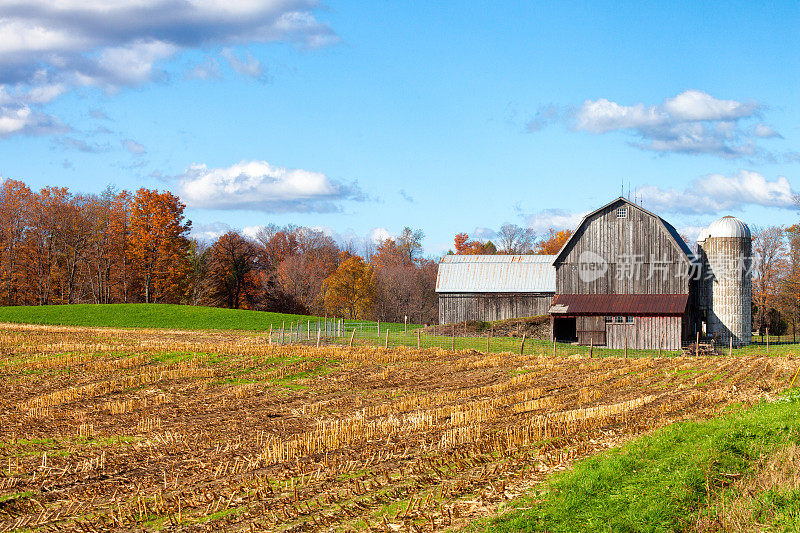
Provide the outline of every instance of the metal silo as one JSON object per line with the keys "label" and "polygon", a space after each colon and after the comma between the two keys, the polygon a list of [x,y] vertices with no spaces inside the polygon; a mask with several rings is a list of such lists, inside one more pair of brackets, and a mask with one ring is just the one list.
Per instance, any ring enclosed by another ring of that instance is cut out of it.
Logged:
{"label": "metal silo", "polygon": [[705,261],[704,270],[705,277],[704,290],[708,312],[707,317],[707,333],[715,338],[718,344],[727,345],[733,338],[733,344],[738,346],[750,343],[752,331],[751,314],[752,287],[751,278],[752,250],[750,230],[744,222],[732,216],[726,216],[711,224],[698,240]]}

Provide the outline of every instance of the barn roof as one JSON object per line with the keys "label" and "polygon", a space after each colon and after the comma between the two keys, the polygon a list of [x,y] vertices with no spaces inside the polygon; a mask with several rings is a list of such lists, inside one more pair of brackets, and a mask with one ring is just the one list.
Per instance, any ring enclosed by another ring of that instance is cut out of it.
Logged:
{"label": "barn roof", "polygon": [[461,292],[472,293],[554,293],[556,285],[555,276],[555,269],[552,264],[555,256],[549,255],[449,255],[444,257],[438,268],[436,292],[445,293]]}
{"label": "barn roof", "polygon": [[661,217],[634,203],[623,197],[619,197],[614,200],[591,212],[585,215],[576,229],[563,245],[561,249],[554,258],[554,262],[560,259],[565,253],[572,241],[577,238],[578,230],[594,215],[619,202],[620,202],[637,209],[653,217],[659,221],[668,234],[672,237],[673,243],[687,259],[691,263],[696,261],[695,256],[678,232],[673,226]]}
{"label": "barn roof", "polygon": [[558,294],[553,301],[550,313],[560,315],[642,315],[646,316],[661,315],[681,315],[685,311],[689,295],[683,294]]}

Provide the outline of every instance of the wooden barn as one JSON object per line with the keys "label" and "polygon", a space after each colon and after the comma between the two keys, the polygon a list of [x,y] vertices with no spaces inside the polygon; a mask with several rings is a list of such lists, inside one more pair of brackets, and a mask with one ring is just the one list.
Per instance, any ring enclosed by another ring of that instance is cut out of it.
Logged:
{"label": "wooden barn", "polygon": [[447,255],[439,266],[436,289],[439,297],[439,322],[444,324],[473,320],[490,321],[547,314],[551,306],[556,286],[552,255]]}
{"label": "wooden barn", "polygon": [[586,215],[570,238],[555,257],[553,263],[556,273],[556,293],[550,310],[553,336],[556,341],[600,345],[613,348],[656,349],[680,349],[682,342],[690,340],[698,328],[699,314],[695,304],[698,298],[697,264],[693,253],[674,228],[664,219],[621,197]]}
{"label": "wooden barn", "polygon": [[620,197],[585,216],[556,256],[447,256],[440,265],[437,284],[440,323],[452,323],[467,320],[494,320],[550,314],[552,338],[556,341],[617,348],[678,350],[684,344],[695,340],[697,335],[723,345],[742,345],[751,342],[751,234],[746,224],[735,217],[725,216],[713,223],[701,233],[694,253],[673,226],[657,215]]}

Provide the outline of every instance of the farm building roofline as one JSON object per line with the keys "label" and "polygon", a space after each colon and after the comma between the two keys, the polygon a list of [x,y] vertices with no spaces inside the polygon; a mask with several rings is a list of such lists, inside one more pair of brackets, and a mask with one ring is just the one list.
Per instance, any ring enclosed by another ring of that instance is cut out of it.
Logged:
{"label": "farm building roofline", "polygon": [[560,294],[555,296],[550,310],[551,314],[561,316],[592,315],[603,315],[610,316],[617,315],[640,316],[682,315],[686,309],[688,298],[688,294]]}
{"label": "farm building roofline", "polygon": [[438,268],[436,293],[555,293],[555,269],[552,265],[553,255],[448,255],[443,259]]}
{"label": "farm building roofline", "polygon": [[627,205],[637,209],[657,219],[672,238],[676,247],[681,251],[690,263],[695,263],[696,259],[695,254],[691,251],[686,243],[674,227],[668,222],[661,217],[634,203],[623,197],[619,197],[585,215],[581,221],[553,259],[553,264],[562,257],[569,246],[577,236],[581,227],[594,215],[600,212],[618,202],[622,201]]}

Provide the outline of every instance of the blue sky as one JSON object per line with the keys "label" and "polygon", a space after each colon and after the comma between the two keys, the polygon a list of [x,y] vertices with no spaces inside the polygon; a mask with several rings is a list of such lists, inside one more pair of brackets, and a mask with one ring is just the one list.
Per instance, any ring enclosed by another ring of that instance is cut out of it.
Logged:
{"label": "blue sky", "polygon": [[503,223],[530,224],[541,234],[550,226],[573,226],[583,214],[619,195],[620,187],[690,235],[723,214],[734,214],[755,225],[797,223],[791,197],[800,190],[800,43],[800,5],[794,2],[754,3],[557,2],[553,4],[480,2],[399,3],[290,0],[271,1],[85,0],[0,0],[0,176],[25,180],[32,188],[62,184],[77,192],[97,192],[109,185],[168,189],[182,196],[198,236],[209,238],[228,227],[250,231],[260,225],[290,223],[324,228],[340,239],[393,235],[407,225],[424,230],[428,254],[446,252],[456,232],[488,237]]}

